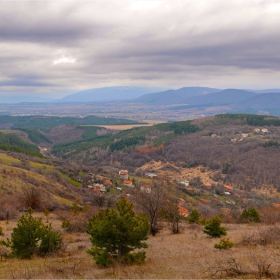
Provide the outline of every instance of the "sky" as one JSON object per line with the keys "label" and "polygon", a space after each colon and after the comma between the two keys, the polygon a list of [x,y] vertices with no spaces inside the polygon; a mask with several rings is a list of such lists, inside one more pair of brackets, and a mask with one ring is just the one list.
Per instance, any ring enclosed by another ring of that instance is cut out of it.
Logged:
{"label": "sky", "polygon": [[218,88],[246,88],[255,89],[280,88],[280,0],[140,0],[96,0],[80,1],[64,0],[46,1],[27,1],[0,1],[0,95],[25,94],[58,98],[74,92],[94,88],[112,86],[151,86],[171,88],[175,89],[186,86],[206,86]]}

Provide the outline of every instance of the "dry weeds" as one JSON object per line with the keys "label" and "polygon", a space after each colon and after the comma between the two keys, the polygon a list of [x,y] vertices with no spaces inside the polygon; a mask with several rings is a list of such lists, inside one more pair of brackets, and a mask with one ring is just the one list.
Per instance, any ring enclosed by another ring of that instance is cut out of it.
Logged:
{"label": "dry weeds", "polygon": [[[87,233],[77,233],[67,232],[62,229],[60,220],[56,220],[55,215],[49,215],[48,219],[56,229],[63,231],[63,237],[65,245],[64,249],[55,255],[48,256],[44,258],[36,256],[31,260],[7,259],[3,258],[0,262],[0,279],[17,279],[21,278],[28,279],[55,279],[68,278],[77,279],[81,278],[90,279],[103,279],[107,278],[120,279],[190,279],[213,278],[253,278],[272,277],[276,278],[280,276],[278,262],[280,252],[279,247],[275,242],[268,242],[262,245],[258,244],[253,246],[244,244],[225,251],[215,249],[214,245],[219,240],[206,237],[203,233],[201,225],[186,225],[183,233],[175,235],[171,234],[169,229],[164,229],[155,237],[150,236],[148,240],[147,258],[145,264],[140,266],[125,266],[117,265],[106,269],[97,267],[92,257],[85,252],[91,245]],[[241,244],[245,237],[258,233],[262,236],[264,232],[279,232],[274,227],[265,225],[237,224],[227,224],[228,236],[235,244]],[[10,236],[12,228],[16,225],[16,221],[12,221],[7,225],[3,220],[0,224],[4,230],[5,238]],[[279,236],[276,233],[275,238]]]}

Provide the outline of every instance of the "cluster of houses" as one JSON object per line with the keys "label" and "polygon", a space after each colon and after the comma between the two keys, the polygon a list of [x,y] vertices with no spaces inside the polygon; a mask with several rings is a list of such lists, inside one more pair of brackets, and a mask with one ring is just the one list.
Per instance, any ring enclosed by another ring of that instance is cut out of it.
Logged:
{"label": "cluster of houses", "polygon": [[[249,137],[249,133],[242,133],[235,135],[235,137],[231,139],[231,143],[232,142],[234,143],[238,141],[242,141],[246,138]],[[253,133],[258,134],[264,134],[269,133],[269,130],[266,128],[255,128],[253,131]],[[215,138],[219,136],[218,135],[214,133],[212,135],[211,133],[211,138]]]}
{"label": "cluster of houses", "polygon": [[[128,179],[129,177],[128,171],[126,170],[120,170],[119,173],[120,179],[123,180],[123,186],[130,187],[132,187],[133,189],[134,186],[132,181]],[[147,184],[144,184],[140,186],[141,191],[144,191],[148,193],[151,193],[151,186]],[[158,177],[157,176],[157,175],[153,173],[149,173],[145,174],[145,177],[152,178]]]}
{"label": "cluster of houses", "polygon": [[107,193],[112,186],[112,182],[111,181],[107,179],[102,176],[98,175],[94,176],[93,175],[91,180],[90,178],[87,183],[88,183],[88,189],[89,191],[93,191],[96,194],[103,194]]}
{"label": "cluster of houses", "polygon": [[[90,178],[87,181],[87,187],[88,191],[90,191],[98,195],[104,194],[108,192],[109,192],[110,188],[113,187],[117,190],[121,192],[122,188],[119,186],[114,186],[112,181],[100,175],[95,175],[89,174]],[[135,187],[132,180],[129,179],[129,174],[128,170],[120,170],[119,173],[119,178],[122,182],[121,186],[126,187],[134,188]],[[140,187],[141,191],[144,191],[148,193],[151,193],[151,186],[147,184],[142,184]],[[78,177],[74,179],[81,181]],[[151,177],[149,176],[145,176],[149,178]],[[155,175],[157,174],[152,174],[153,175],[157,176]]]}

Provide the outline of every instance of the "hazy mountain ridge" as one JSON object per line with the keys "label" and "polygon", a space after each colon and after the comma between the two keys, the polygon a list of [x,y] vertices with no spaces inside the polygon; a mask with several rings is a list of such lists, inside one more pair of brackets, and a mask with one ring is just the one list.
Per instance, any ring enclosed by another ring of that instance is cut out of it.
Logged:
{"label": "hazy mountain ridge", "polygon": [[165,105],[174,104],[187,103],[188,98],[196,96],[203,96],[220,91],[219,89],[204,87],[184,87],[177,90],[166,90],[168,91],[154,93],[146,94],[134,100],[135,102],[140,103],[159,105]]}
{"label": "hazy mountain ridge", "polygon": [[159,87],[143,87],[121,86],[117,86],[115,87],[107,87],[90,89],[75,93],[75,94],[68,95],[57,101],[60,102],[98,102],[111,101],[124,100],[136,98],[145,94],[152,92],[157,92],[163,89]]}
{"label": "hazy mountain ridge", "polygon": [[272,92],[270,93],[266,93],[257,95],[257,96],[246,99],[241,103],[242,102],[239,102],[238,106],[246,108],[247,107],[251,107],[256,109],[271,108],[280,108],[280,93],[276,93]]}
{"label": "hazy mountain ridge", "polygon": [[227,89],[225,90],[224,90],[206,95],[202,95],[193,97],[187,99],[187,103],[191,105],[201,105],[206,104],[214,106],[217,105],[225,105],[243,101],[244,100],[248,98],[256,96],[257,94],[250,92],[242,90],[232,89]]}

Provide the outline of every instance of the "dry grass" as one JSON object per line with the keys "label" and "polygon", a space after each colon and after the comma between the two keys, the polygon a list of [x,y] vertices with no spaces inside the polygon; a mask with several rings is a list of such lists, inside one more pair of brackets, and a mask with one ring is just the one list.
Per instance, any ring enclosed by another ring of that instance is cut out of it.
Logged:
{"label": "dry grass", "polygon": [[[87,233],[71,233],[63,231],[63,240],[66,245],[62,251],[54,255],[43,258],[35,257],[31,260],[6,259],[0,262],[0,278],[51,279],[71,278],[76,279],[83,278],[87,279],[91,278],[100,279],[110,278],[119,279],[187,279],[216,278],[246,278],[279,277],[278,261],[279,257],[279,247],[274,244],[250,246],[235,246],[229,250],[218,250],[213,247],[219,240],[206,237],[202,232],[202,226],[196,225],[186,225],[184,233],[172,235],[168,229],[163,230],[155,237],[149,237],[146,264],[139,266],[123,266],[117,265],[113,267],[104,269],[97,266],[92,257],[85,252],[91,245]],[[236,244],[241,242],[246,235],[266,231],[272,226],[263,225],[233,224],[226,226],[228,230],[228,237]],[[8,224],[1,222],[0,223],[7,238],[17,221],[13,221]],[[57,230],[61,230],[61,223],[54,214],[50,214],[49,220]],[[36,213],[37,216],[43,215]]]}

